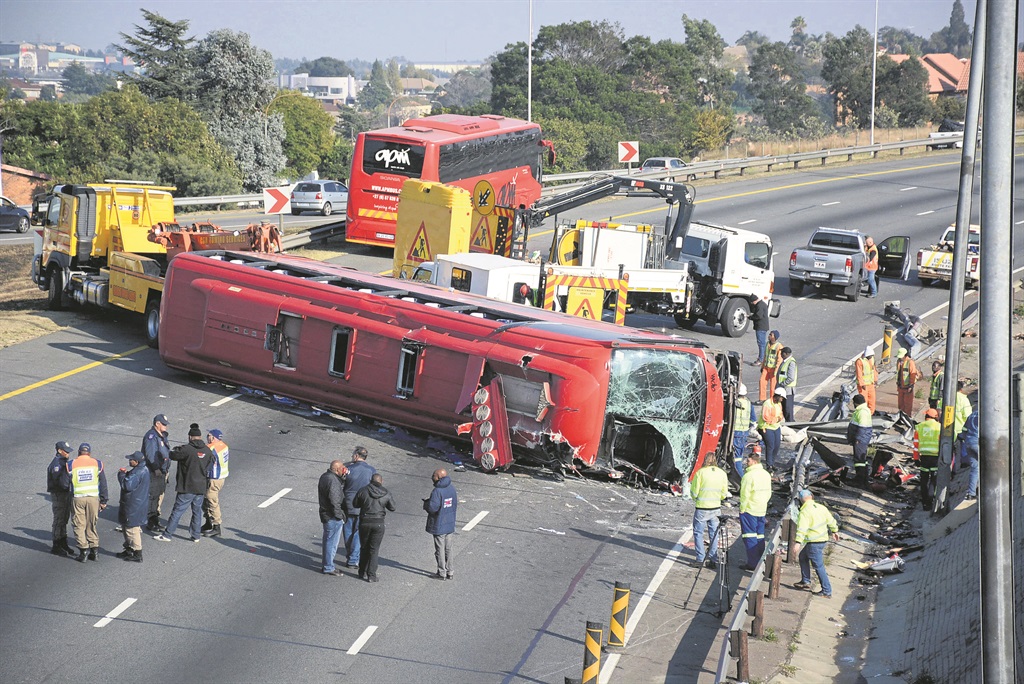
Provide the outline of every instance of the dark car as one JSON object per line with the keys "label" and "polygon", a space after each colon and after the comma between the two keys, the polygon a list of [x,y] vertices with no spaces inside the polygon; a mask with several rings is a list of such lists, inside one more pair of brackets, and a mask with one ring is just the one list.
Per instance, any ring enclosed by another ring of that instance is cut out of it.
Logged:
{"label": "dark car", "polygon": [[30,219],[29,212],[19,207],[11,200],[4,196],[0,196],[0,229],[5,230],[15,230],[19,233],[24,233],[28,231],[30,224]]}
{"label": "dark car", "polygon": [[342,182],[330,180],[300,181],[292,191],[290,201],[292,215],[298,215],[304,211],[316,211],[324,216],[328,216],[346,207],[348,199],[348,188]]}

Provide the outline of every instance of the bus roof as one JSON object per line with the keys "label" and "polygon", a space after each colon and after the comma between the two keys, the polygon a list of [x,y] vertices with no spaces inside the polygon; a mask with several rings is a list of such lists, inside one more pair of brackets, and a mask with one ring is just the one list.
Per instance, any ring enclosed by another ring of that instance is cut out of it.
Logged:
{"label": "bus roof", "polygon": [[535,129],[539,131],[539,125],[527,121],[495,115],[471,116],[452,114],[443,114],[407,120],[399,126],[365,132],[368,136],[399,138],[405,140],[415,140],[444,143],[493,134]]}

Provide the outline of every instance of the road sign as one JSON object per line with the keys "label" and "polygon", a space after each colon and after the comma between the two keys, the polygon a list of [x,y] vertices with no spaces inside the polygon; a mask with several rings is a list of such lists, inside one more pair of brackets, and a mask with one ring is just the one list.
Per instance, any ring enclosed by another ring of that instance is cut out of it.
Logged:
{"label": "road sign", "polygon": [[618,142],[618,161],[621,163],[631,163],[638,160],[639,152],[639,141],[629,141],[627,142]]}
{"label": "road sign", "polygon": [[291,187],[277,187],[273,188],[263,188],[263,195],[264,213],[269,215],[274,214],[288,213],[290,210],[290,201]]}
{"label": "road sign", "polygon": [[603,303],[604,291],[598,288],[586,287],[569,287],[566,311],[571,314],[580,317],[600,320]]}

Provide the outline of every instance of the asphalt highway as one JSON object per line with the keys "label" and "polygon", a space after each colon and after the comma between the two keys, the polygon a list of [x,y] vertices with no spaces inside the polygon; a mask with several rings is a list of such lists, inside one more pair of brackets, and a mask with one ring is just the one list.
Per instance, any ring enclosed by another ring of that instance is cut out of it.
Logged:
{"label": "asphalt highway", "polygon": [[[584,621],[608,622],[614,581],[631,582],[635,597],[655,579],[662,560],[686,535],[692,509],[682,499],[598,481],[559,481],[530,470],[493,475],[452,469],[460,447],[370,420],[337,418],[285,407],[164,367],[155,351],[145,348],[140,323],[132,317],[99,313],[84,324],[0,351],[0,448],[6,497],[0,498],[0,680],[7,682],[244,682],[321,681],[381,682],[553,682],[580,674]],[[884,281],[879,299],[848,302],[816,295],[789,297],[785,275],[789,252],[820,225],[860,228],[875,235],[909,234],[913,250],[934,240],[955,215],[958,158],[952,154],[821,169],[700,187],[694,218],[767,232],[776,243],[777,289],[784,311],[775,324],[800,363],[800,399],[882,334],[882,302],[897,298],[917,314],[936,308],[948,294],[948,288],[919,286],[913,268],[908,282]],[[158,412],[171,417],[171,441],[184,440],[189,422],[223,430],[232,452],[231,473],[222,494],[224,537],[191,544],[183,527],[171,544],[144,537],[144,564],[123,563],[112,555],[122,546],[116,526],[117,473]],[[361,443],[399,503],[387,520],[379,584],[360,582],[351,570],[339,578],[320,575],[316,482],[332,458],[346,458]],[[46,498],[44,470],[60,439],[89,443],[105,464],[112,502],[100,519],[101,559],[83,564],[49,555],[50,506]],[[430,472],[447,464],[460,495],[454,581],[433,580],[432,545],[420,500],[430,494]],[[613,198],[562,217],[659,221],[664,205],[632,198]],[[388,269],[391,256],[383,251],[353,247],[342,262],[373,271]],[[691,334],[713,346],[754,353],[752,334],[734,341],[700,325]],[[636,315],[630,325],[671,325],[670,319]],[[692,643],[707,652],[714,634]],[[1015,231],[1014,254],[1024,251],[1019,229]],[[530,247],[541,248],[543,229]],[[1024,219],[1017,199],[1015,221]]]}

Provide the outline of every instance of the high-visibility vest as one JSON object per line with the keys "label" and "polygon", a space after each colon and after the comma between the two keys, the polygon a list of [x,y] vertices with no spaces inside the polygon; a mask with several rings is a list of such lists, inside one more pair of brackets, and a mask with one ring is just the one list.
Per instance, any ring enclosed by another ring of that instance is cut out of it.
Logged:
{"label": "high-visibility vest", "polygon": [[964,428],[967,419],[973,411],[969,400],[966,395],[958,391],[955,396],[954,421],[954,437],[959,438]]}
{"label": "high-visibility vest", "polygon": [[750,418],[751,406],[749,400],[745,397],[737,397],[734,413],[734,433],[748,432],[750,426]]}
{"label": "high-visibility vest", "polygon": [[873,426],[872,419],[872,414],[870,409],[866,403],[865,404],[861,404],[854,409],[851,419],[851,424],[861,427],[867,427],[869,428]]}
{"label": "high-visibility vest", "polygon": [[728,479],[726,473],[721,469],[714,465],[701,468],[694,477],[691,483],[691,494],[696,509],[717,509],[721,507],[722,500],[728,497]]}
{"label": "high-visibility vest", "polygon": [[211,479],[224,479],[228,477],[229,473],[229,450],[228,445],[224,444],[219,448],[210,445],[211,450],[215,455],[215,459],[211,465],[209,475]]}
{"label": "high-visibility vest", "polygon": [[772,398],[764,402],[758,427],[762,429],[772,430],[776,430],[780,429],[784,418],[783,411],[781,404],[777,404]]}
{"label": "high-visibility vest", "polygon": [[828,541],[829,532],[838,532],[838,526],[833,516],[824,505],[820,504],[813,500],[809,500],[800,507],[795,541],[800,544],[822,542]]}
{"label": "high-visibility vest", "polygon": [[918,461],[920,456],[937,456],[939,453],[939,448],[941,427],[938,421],[929,418],[917,425],[915,429],[914,450],[914,459]]}
{"label": "high-visibility vest", "polygon": [[875,371],[873,362],[869,358],[863,357],[856,361],[857,376],[858,384],[865,386],[874,384],[875,380]]}
{"label": "high-visibility vest", "polygon": [[865,269],[869,271],[873,271],[878,270],[878,251],[877,246],[872,245],[871,247],[867,247],[865,251],[866,252]]}
{"label": "high-visibility vest", "polygon": [[746,513],[758,517],[765,516],[768,504],[772,494],[772,483],[771,476],[764,468],[762,463],[752,463],[747,467],[741,480],[739,498],[739,513]]}
{"label": "high-visibility vest", "polygon": [[897,366],[897,387],[904,389],[909,389],[914,387],[918,374],[916,366],[913,360],[909,356],[898,359]]}
{"label": "high-visibility vest", "polygon": [[932,400],[941,400],[943,380],[944,371],[941,370],[932,377],[931,381],[929,398]]}
{"label": "high-visibility vest", "polygon": [[782,346],[777,340],[775,343],[768,345],[763,365],[764,368],[774,369],[778,364]]}
{"label": "high-visibility vest", "polygon": [[68,469],[71,475],[73,493],[75,498],[88,497],[99,497],[99,475],[102,470],[100,462],[90,456],[80,455],[68,463]]}
{"label": "high-visibility vest", "polygon": [[798,375],[798,369],[794,356],[790,356],[780,362],[778,374],[779,378],[779,384],[786,388],[795,387]]}

